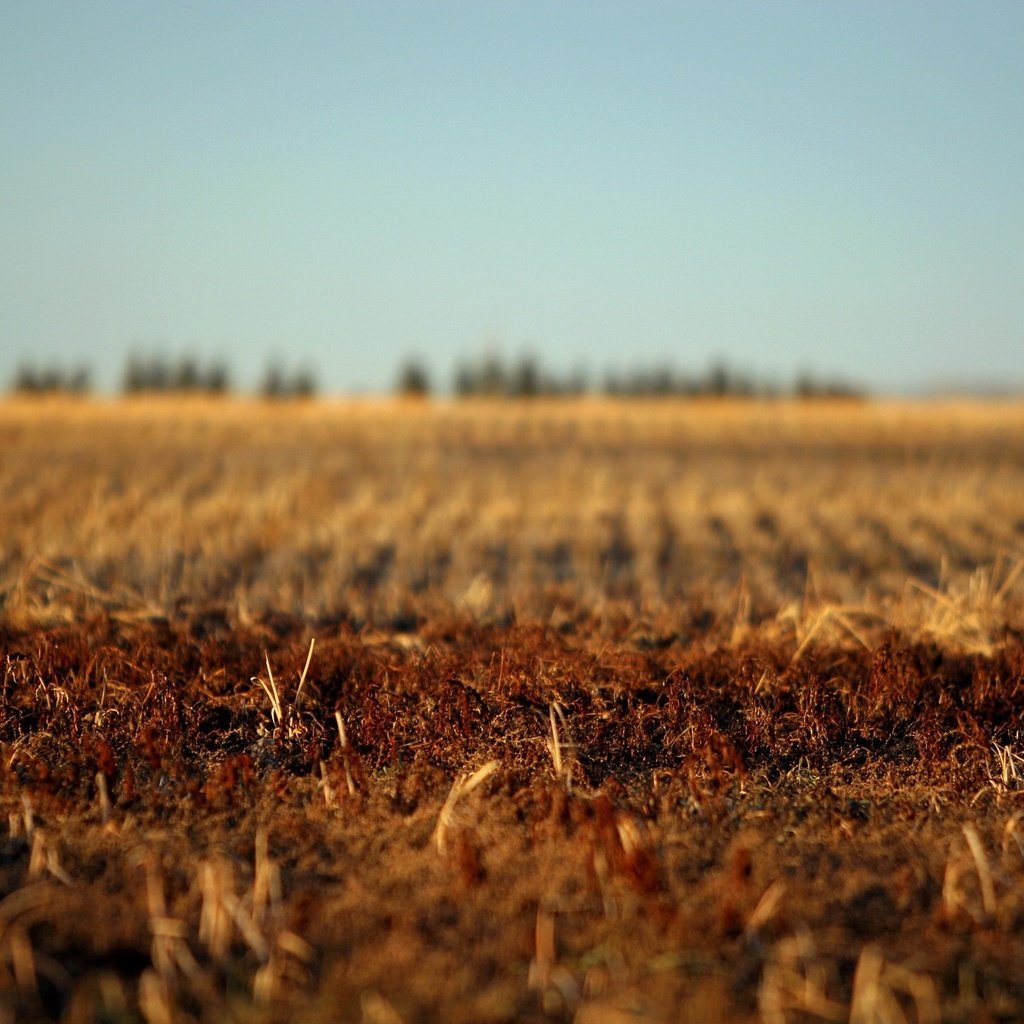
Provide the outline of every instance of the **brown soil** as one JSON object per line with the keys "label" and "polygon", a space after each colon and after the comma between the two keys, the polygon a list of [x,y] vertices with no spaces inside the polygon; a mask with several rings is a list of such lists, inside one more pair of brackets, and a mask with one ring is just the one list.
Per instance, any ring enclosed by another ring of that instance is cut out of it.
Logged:
{"label": "brown soil", "polygon": [[[942,1020],[1018,1019],[1024,1012],[1024,794],[1012,763],[1004,773],[993,750],[1017,743],[1024,713],[1024,644],[1011,636],[991,658],[893,640],[873,651],[817,648],[791,664],[792,652],[760,642],[715,649],[693,623],[671,632],[644,633],[580,622],[560,630],[430,622],[415,633],[385,635],[322,623],[302,695],[294,697],[308,648],[309,628],[277,615],[244,629],[210,616],[154,626],[124,626],[103,617],[68,628],[4,634],[2,797],[11,832],[0,848],[0,979],[16,1019],[109,1020],[497,1021],[844,1020]],[[271,717],[268,662],[278,688],[283,720]]]}

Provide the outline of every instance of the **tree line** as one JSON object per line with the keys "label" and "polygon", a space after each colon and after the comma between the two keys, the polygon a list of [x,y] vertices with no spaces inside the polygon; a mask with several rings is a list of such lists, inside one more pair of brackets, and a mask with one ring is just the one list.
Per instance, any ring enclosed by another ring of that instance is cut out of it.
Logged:
{"label": "tree line", "polygon": [[[635,368],[625,372],[612,371],[595,380],[581,369],[560,373],[545,368],[536,357],[528,355],[509,362],[494,353],[477,360],[460,362],[454,370],[449,390],[456,397],[518,398],[569,397],[591,394],[628,398],[697,397],[736,397],[767,398],[793,396],[803,398],[862,398],[864,390],[851,382],[835,378],[820,378],[810,373],[800,373],[788,388],[735,370],[723,361],[714,362],[704,374],[682,372],[667,364]],[[426,397],[432,393],[432,377],[423,361],[411,358],[400,368],[396,382],[396,392],[409,397]]]}
{"label": "tree line", "polygon": [[[423,360],[411,357],[402,363],[394,379],[393,392],[405,398],[426,398],[435,393],[449,393],[458,398],[504,398],[573,397],[591,393],[626,398],[711,397],[743,397],[862,398],[863,390],[848,381],[822,378],[809,374],[799,374],[788,388],[737,371],[722,360],[713,364],[703,373],[684,373],[665,363],[621,372],[609,372],[597,380],[581,369],[560,373],[544,366],[536,356],[526,355],[510,361],[493,352],[475,360],[461,361],[456,365],[447,386],[435,387],[434,377]],[[170,394],[228,395],[234,391],[230,369],[223,360],[203,361],[188,355],[172,361],[163,357],[134,354],[128,358],[121,377],[120,391],[128,396]],[[92,375],[88,368],[24,363],[15,372],[9,389],[18,395],[86,395],[92,391]],[[314,396],[319,390],[314,373],[308,369],[290,370],[275,362],[267,366],[256,392],[267,399],[300,399]]]}
{"label": "tree line", "polygon": [[[128,358],[121,376],[120,391],[127,396],[170,394],[190,394],[214,396],[228,395],[234,391],[229,365],[223,360],[202,361],[192,356],[186,356],[173,360],[158,356],[134,354]],[[9,388],[13,393],[23,395],[86,395],[92,392],[92,374],[87,367],[65,368],[55,364],[41,365],[22,363],[15,371]],[[307,398],[317,394],[316,377],[310,369],[289,370],[276,362],[266,368],[257,391],[264,397],[274,399]]]}

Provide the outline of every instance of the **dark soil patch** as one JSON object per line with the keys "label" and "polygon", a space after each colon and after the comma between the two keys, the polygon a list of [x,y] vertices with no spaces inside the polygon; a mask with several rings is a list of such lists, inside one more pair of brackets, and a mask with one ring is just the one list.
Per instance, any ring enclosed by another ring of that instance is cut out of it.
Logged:
{"label": "dark soil patch", "polygon": [[[294,699],[310,636],[299,622],[276,619],[242,628],[211,614],[187,621],[128,627],[105,618],[63,629],[7,633],[2,640],[0,799],[8,828],[0,844],[0,997],[18,1020],[578,1021],[846,1019],[873,998],[899,1005],[910,1021],[1012,1020],[1024,1015],[1024,786],[1014,776],[1024,705],[1024,647],[1013,643],[987,659],[894,640],[875,651],[818,648],[791,666],[791,650],[762,643],[716,651],[698,637],[613,635],[580,621],[556,630],[428,622],[409,634],[369,634],[343,624],[320,629],[302,698]],[[281,720],[270,709],[268,659],[280,694]]]}

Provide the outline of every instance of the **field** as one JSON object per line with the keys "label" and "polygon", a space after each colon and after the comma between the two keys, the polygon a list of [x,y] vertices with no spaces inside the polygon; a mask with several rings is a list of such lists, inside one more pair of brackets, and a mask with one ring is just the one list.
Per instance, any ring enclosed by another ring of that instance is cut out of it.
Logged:
{"label": "field", "polygon": [[89,401],[38,399],[0,402],[0,1021],[509,1022],[837,1021],[921,1023],[1024,1020],[1024,403],[854,402],[403,402]]}

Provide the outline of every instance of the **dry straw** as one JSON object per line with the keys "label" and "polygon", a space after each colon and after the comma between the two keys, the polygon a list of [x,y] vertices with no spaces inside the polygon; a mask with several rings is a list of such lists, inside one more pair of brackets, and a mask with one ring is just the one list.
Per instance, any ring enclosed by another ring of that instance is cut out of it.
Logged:
{"label": "dry straw", "polygon": [[433,836],[434,842],[438,852],[443,855],[447,852],[448,835],[458,821],[457,811],[459,803],[498,770],[500,762],[492,759],[471,774],[458,776],[450,789],[439,813]]}
{"label": "dry straw", "polygon": [[253,681],[258,683],[267,697],[270,704],[270,715],[273,728],[277,730],[284,726],[290,739],[301,730],[296,718],[298,713],[302,695],[311,662],[316,640],[311,638],[305,663],[300,675],[292,703],[286,708],[274,677],[268,654],[264,652],[268,678],[254,677]]}
{"label": "dry straw", "polygon": [[567,791],[571,791],[573,766],[575,762],[576,746],[572,738],[565,712],[560,703],[556,701],[549,704],[548,715],[550,734],[546,741],[556,779],[564,783]]}

